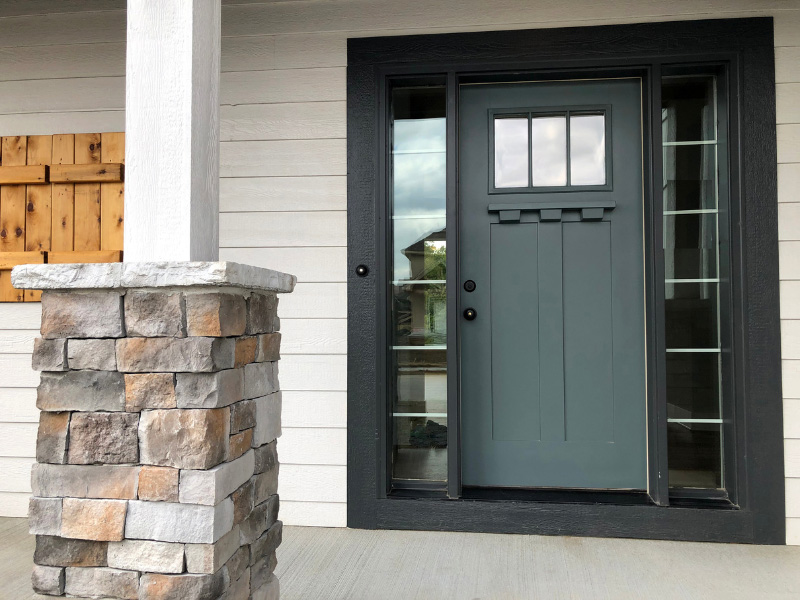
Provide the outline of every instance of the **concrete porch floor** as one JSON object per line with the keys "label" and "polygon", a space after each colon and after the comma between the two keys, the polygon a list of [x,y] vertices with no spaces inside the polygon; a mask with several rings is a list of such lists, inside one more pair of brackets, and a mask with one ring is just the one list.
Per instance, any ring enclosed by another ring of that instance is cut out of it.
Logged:
{"label": "concrete porch floor", "polygon": [[[753,546],[610,539],[426,532],[380,531],[294,527],[287,527],[278,554],[282,600],[385,600],[570,599],[739,599],[779,599],[800,598],[800,547]],[[29,579],[33,552],[33,538],[27,534],[26,519],[0,518],[0,596],[3,600],[46,599],[31,592]]]}

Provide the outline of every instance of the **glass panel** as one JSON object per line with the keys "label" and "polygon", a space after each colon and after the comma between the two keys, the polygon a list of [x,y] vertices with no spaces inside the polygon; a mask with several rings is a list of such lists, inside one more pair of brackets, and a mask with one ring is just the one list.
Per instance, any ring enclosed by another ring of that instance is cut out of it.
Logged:
{"label": "glass panel", "polygon": [[570,117],[570,185],[604,185],[606,181],[605,132],[605,115],[599,114],[597,115],[575,115]]}
{"label": "glass panel", "polygon": [[494,183],[496,188],[528,187],[528,117],[514,118],[503,117],[494,119]]}
{"label": "glass panel", "polygon": [[562,116],[549,116],[547,117],[534,117],[531,122],[532,134],[532,183],[534,187],[567,186],[567,167],[566,118]]}
{"label": "glass panel", "polygon": [[669,352],[666,356],[668,419],[682,420],[691,419],[720,419],[719,363],[720,353]]}
{"label": "glass panel", "polygon": [[715,140],[715,109],[714,78],[709,76],[665,77],[662,86],[662,109],[663,141],[670,142]]}
{"label": "glass panel", "polygon": [[696,283],[666,283],[665,290],[666,347],[672,349],[706,349],[719,347],[718,316],[718,282],[698,282]]}
{"label": "glass panel", "polygon": [[720,425],[711,423],[668,423],[669,473],[670,486],[680,488],[698,488],[717,489],[722,487],[721,452],[721,440]]}
{"label": "glass panel", "polygon": [[446,481],[447,477],[447,419],[443,417],[394,417],[394,438],[393,471],[395,480],[409,480]]}
{"label": "glass panel", "polygon": [[394,172],[393,207],[395,216],[431,215],[444,215],[446,200],[446,121],[443,117],[431,119],[415,119],[396,121],[394,128],[393,168]]}
{"label": "glass panel", "polygon": [[432,348],[427,349],[407,350],[394,350],[394,356],[398,374],[397,378],[396,395],[393,405],[393,413],[398,414],[445,414],[447,409],[446,352],[445,348]]}
{"label": "glass panel", "polygon": [[445,280],[446,230],[446,217],[426,218],[394,220],[394,281],[419,280]]}
{"label": "glass panel", "polygon": [[686,214],[672,215],[668,214],[664,216],[664,238],[665,272],[667,280],[700,279],[712,279],[717,277],[717,254],[718,250],[717,231],[717,215],[713,213],[708,214]]}
{"label": "glass panel", "polygon": [[[446,283],[441,283],[393,285],[393,299],[396,346],[425,346],[446,345]],[[442,264],[442,280],[444,280],[444,251],[440,257],[434,252],[430,257],[439,259]]]}
{"label": "glass panel", "polygon": [[688,146],[668,146],[663,148],[663,167],[664,187],[663,194],[664,208],[667,211],[712,210],[717,208],[716,170],[716,146],[707,144]]}

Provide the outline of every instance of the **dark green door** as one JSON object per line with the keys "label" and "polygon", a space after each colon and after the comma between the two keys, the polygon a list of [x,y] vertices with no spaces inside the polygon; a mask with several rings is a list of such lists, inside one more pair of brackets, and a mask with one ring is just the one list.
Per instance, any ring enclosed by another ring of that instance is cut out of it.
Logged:
{"label": "dark green door", "polygon": [[461,300],[464,311],[461,330],[462,480],[465,486],[643,489],[647,488],[641,83],[639,79],[618,79],[463,85],[460,90],[459,161]]}

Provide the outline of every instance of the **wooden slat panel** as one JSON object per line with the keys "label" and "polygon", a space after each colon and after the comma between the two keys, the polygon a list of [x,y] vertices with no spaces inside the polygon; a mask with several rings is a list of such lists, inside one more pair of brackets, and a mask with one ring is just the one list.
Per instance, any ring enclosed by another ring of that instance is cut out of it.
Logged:
{"label": "wooden slat panel", "polygon": [[47,166],[0,166],[0,184],[6,185],[13,184],[45,184],[47,181]]}
{"label": "wooden slat panel", "polygon": [[[0,188],[0,251],[25,251],[25,185],[5,185]],[[26,162],[27,137],[23,136],[8,136],[2,138],[2,166],[24,166]]]}
{"label": "wooden slat panel", "polygon": [[50,181],[53,183],[65,183],[72,182],[76,184],[80,182],[85,183],[118,182],[122,181],[123,177],[123,166],[119,163],[111,163],[109,164],[53,165],[50,170]]}
{"label": "wooden slat panel", "polygon": [[[102,183],[101,188],[101,250],[119,250],[123,249],[124,231],[124,183]],[[125,135],[121,132],[101,134],[101,163],[124,163],[125,155]]]}
{"label": "wooden slat panel", "polygon": [[[99,250],[101,233],[100,226],[100,183],[76,183],[74,196],[75,210],[74,251],[88,251]],[[92,170],[91,165],[100,164],[101,156],[101,138],[99,133],[75,134],[75,165],[90,165],[87,170]],[[52,169],[57,170],[59,166]]]}
{"label": "wooden slat panel", "polygon": [[45,257],[44,252],[38,251],[27,252],[25,251],[21,251],[17,252],[0,252],[0,270],[4,270],[11,269],[16,266],[26,264],[41,264],[45,262]]}
{"label": "wooden slat panel", "polygon": [[[51,237],[51,186],[32,185],[27,187],[26,210],[26,240],[25,249],[29,251],[38,250],[49,250]],[[41,135],[43,136],[29,136],[27,147],[27,168],[44,168],[39,165],[49,165],[52,159],[52,136]]]}
{"label": "wooden slat panel", "polygon": [[[74,227],[74,184],[53,184],[52,189],[52,233],[51,248],[55,251],[67,251],[73,249]],[[71,134],[53,135],[53,144],[52,165],[67,164],[74,164],[75,142],[75,136]]]}
{"label": "wooden slat panel", "polygon": [[54,264],[91,263],[102,263],[121,262],[122,258],[122,252],[118,250],[102,250],[100,251],[81,251],[59,252],[52,252],[48,253],[48,264]]}

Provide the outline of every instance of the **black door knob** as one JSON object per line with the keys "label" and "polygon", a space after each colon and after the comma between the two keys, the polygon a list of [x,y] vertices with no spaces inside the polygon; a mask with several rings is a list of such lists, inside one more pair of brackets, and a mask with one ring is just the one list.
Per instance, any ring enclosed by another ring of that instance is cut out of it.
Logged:
{"label": "black door knob", "polygon": [[464,310],[463,315],[466,320],[470,321],[474,320],[477,316],[477,311],[472,308],[468,308]]}
{"label": "black door knob", "polygon": [[471,280],[466,280],[463,286],[466,292],[472,292],[476,289],[476,285],[475,281]]}

